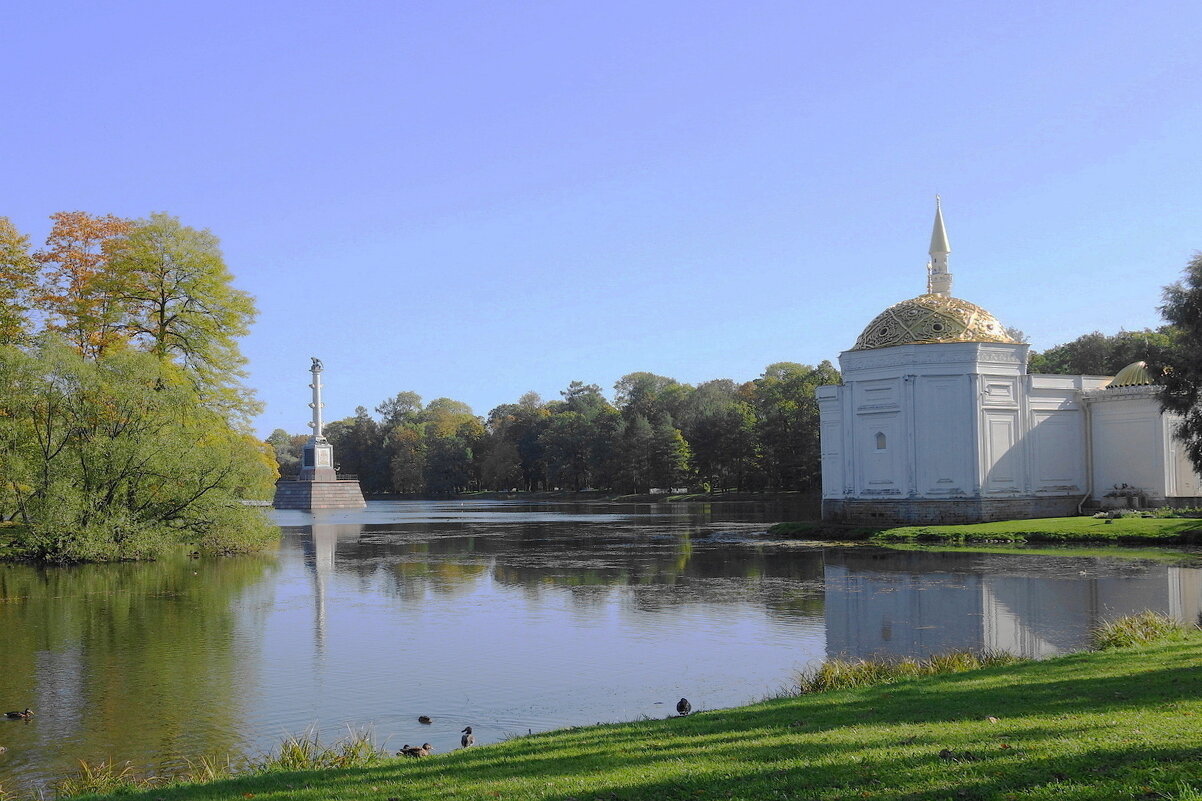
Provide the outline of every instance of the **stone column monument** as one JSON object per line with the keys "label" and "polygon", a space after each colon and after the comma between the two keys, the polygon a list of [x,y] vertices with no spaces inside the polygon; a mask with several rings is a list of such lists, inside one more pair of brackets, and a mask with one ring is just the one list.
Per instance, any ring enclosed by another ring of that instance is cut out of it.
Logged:
{"label": "stone column monument", "polygon": [[308,425],[314,430],[304,447],[301,467],[295,480],[282,480],[278,482],[273,506],[279,509],[330,509],[361,508],[366,506],[357,479],[339,479],[334,464],[332,447],[323,435],[322,404],[321,398],[323,363],[314,356],[310,367],[312,399],[309,405],[312,410],[312,420]]}

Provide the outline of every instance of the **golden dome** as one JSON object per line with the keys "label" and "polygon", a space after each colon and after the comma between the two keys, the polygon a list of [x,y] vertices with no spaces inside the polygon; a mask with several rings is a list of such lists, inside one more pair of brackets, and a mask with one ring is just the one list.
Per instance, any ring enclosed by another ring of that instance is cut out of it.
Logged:
{"label": "golden dome", "polygon": [[1107,384],[1107,388],[1151,385],[1155,383],[1144,361],[1137,361],[1125,367]]}
{"label": "golden dome", "polygon": [[1017,344],[999,321],[985,309],[961,299],[935,294],[925,294],[918,297],[895,304],[873,319],[856,341],[853,350],[868,350],[908,344],[936,344],[962,342],[983,342]]}

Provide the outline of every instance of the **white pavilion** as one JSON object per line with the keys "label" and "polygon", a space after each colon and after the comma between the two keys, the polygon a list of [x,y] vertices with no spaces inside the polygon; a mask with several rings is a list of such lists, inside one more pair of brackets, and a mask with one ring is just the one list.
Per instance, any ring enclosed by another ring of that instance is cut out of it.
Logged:
{"label": "white pavilion", "polygon": [[938,200],[927,270],[927,293],[889,307],[868,324],[852,348],[839,356],[843,384],[818,389],[821,424],[823,519],[856,522],[950,523],[1074,515],[1087,506],[1196,505],[1202,501],[1202,482],[1172,434],[1174,417],[1161,413],[1157,389],[1142,362],[1131,365],[1114,377],[1027,373],[1028,344],[1016,341],[993,315],[979,306],[952,296],[948,257],[951,251]]}

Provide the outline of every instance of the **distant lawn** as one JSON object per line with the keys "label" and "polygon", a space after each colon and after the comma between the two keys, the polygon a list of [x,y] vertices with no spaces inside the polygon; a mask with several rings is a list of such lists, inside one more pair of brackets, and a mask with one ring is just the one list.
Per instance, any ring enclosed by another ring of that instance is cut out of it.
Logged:
{"label": "distant lawn", "polygon": [[1202,543],[1202,518],[1132,518],[1098,519],[1089,516],[1006,521],[960,525],[895,527],[876,533],[871,539],[881,541],[1010,542],[1101,542]]}
{"label": "distant lawn", "polygon": [[562,730],[418,760],[390,759],[355,769],[277,772],[196,785],[163,787],[121,796],[126,799],[176,801],[268,799],[373,801],[454,799],[679,801],[685,799],[767,799],[929,801],[948,799],[1007,799],[1011,801],[1079,801],[1083,799],[1153,799],[1193,801],[1202,797],[1202,642],[1196,633],[1185,641],[1081,654],[1055,659],[768,701],[752,706],[699,713],[689,717]]}

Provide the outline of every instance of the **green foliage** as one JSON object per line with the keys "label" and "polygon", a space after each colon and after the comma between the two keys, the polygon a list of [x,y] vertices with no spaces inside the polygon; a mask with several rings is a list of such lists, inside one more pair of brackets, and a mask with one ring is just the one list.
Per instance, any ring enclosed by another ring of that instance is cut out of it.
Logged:
{"label": "green foliage", "polygon": [[842,377],[828,360],[815,367],[786,362],[770,365],[761,377],[752,382],[750,392],[757,418],[756,428],[762,456],[762,468],[770,486],[798,490],[812,489],[819,485],[821,474],[821,461],[819,439],[819,414],[815,393],[818,386],[840,383]]}
{"label": "green foliage", "polygon": [[1157,643],[1186,641],[1197,632],[1198,626],[1187,626],[1176,620],[1153,610],[1105,622],[1091,632],[1091,641],[1094,648],[1100,650],[1119,648],[1126,648]]}
{"label": "green foliage", "polygon": [[15,344],[25,341],[29,335],[27,315],[34,304],[33,295],[36,284],[38,266],[30,251],[28,237],[20,233],[7,217],[0,217],[0,345]]}
{"label": "green foliage", "polygon": [[1174,346],[1166,361],[1161,398],[1164,409],[1181,416],[1175,433],[1185,446],[1186,452],[1197,471],[1202,473],[1202,252],[1194,256],[1187,266],[1182,280],[1164,289],[1164,304],[1160,308],[1165,319],[1177,329]]}
{"label": "green foliage", "polygon": [[274,464],[255,440],[231,428],[221,415],[205,406],[177,366],[144,353],[120,350],[90,361],[54,338],[45,338],[35,349],[0,348],[0,379],[9,389],[0,400],[0,481],[5,489],[0,498],[0,516],[19,519],[27,529],[14,546],[27,557],[52,561],[73,561],[148,558],[181,541],[221,553],[260,547],[274,536],[262,513],[239,504],[242,499],[268,497],[274,477]]}
{"label": "green foliage", "polygon": [[161,213],[133,222],[129,230],[104,245],[109,266],[101,280],[106,295],[114,298],[122,309],[117,326],[132,343],[164,359],[174,359],[196,385],[203,401],[226,413],[247,417],[258,409],[247,391],[238,384],[246,360],[239,351],[238,339],[247,334],[256,312],[252,296],[234,287],[216,238],[211,232],[185,226],[175,217]]}
{"label": "green foliage", "polygon": [[1025,660],[1004,652],[955,651],[922,659],[905,658],[893,659],[862,659],[858,660],[830,659],[815,667],[804,671],[798,676],[798,693],[807,694],[893,683],[904,680],[1015,664]]}
{"label": "green foliage", "polygon": [[[361,406],[354,417],[330,423],[324,432],[334,448],[341,472],[356,474],[367,492],[443,494],[479,490],[595,489],[644,494],[651,489],[703,484],[722,490],[792,489],[811,490],[818,485],[820,462],[816,387],[839,381],[839,374],[828,361],[816,367],[786,363],[771,365],[760,379],[741,386],[723,378],[694,388],[668,377],[642,372],[627,374],[615,384],[616,405],[608,402],[597,385],[573,380],[561,394],[562,400],[546,402],[529,392],[516,403],[499,405],[482,421],[464,403],[441,397],[424,406],[416,392],[401,392],[377,405],[378,422]],[[296,438],[276,430],[268,440],[285,475],[296,462]]]}
{"label": "green foliage", "polygon": [[1174,345],[1174,329],[1169,325],[1156,330],[1122,331],[1114,335],[1106,335],[1096,331],[1065,344],[1056,346],[1041,353],[1031,351],[1028,370],[1033,373],[1046,373],[1107,376],[1116,374],[1123,368],[1136,361],[1146,361],[1155,376],[1166,365]]}
{"label": "green foliage", "polygon": [[695,474],[705,482],[714,486],[744,490],[757,483],[758,470],[755,410],[732,380],[721,379],[700,384],[686,401],[681,411],[680,422],[682,434],[690,447]]}
{"label": "green foliage", "polygon": [[265,441],[272,449],[280,475],[291,477],[298,473],[303,455],[303,447],[308,438],[303,435],[290,435],[283,429],[276,428]]}

